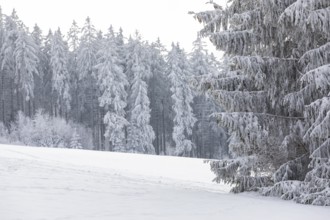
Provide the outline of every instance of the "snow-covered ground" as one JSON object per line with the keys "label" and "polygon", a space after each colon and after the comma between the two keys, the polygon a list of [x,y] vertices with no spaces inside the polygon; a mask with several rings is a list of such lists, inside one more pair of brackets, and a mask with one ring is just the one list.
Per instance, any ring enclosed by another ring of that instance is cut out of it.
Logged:
{"label": "snow-covered ground", "polygon": [[286,220],[302,220],[306,219],[321,220],[330,219],[330,208],[301,205],[279,199],[259,196],[255,194],[228,194],[228,186],[212,183],[213,174],[209,171],[209,166],[199,159],[127,154],[81,150],[27,147],[0,145],[0,220],[20,219],[25,220],[52,219],[79,220],[88,219],[115,220],[119,219],[150,220],[164,219],[177,220],[211,219],[240,220]]}

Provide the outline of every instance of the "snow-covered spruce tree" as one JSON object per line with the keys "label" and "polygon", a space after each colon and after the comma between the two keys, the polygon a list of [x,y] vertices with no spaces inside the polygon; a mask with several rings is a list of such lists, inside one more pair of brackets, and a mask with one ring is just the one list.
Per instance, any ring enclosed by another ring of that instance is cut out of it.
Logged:
{"label": "snow-covered spruce tree", "polygon": [[79,45],[80,41],[79,36],[81,31],[76,21],[73,21],[71,26],[67,34],[67,40],[69,48],[68,57],[68,69],[70,77],[71,85],[70,91],[72,98],[72,106],[71,104],[72,109],[73,117],[74,115],[76,121],[79,121],[80,111],[81,109],[79,108],[80,104],[79,95],[79,75],[77,62],[78,50]]}
{"label": "snow-covered spruce tree", "polygon": [[52,85],[53,91],[57,101],[57,104],[55,108],[55,116],[59,114],[61,117],[66,116],[71,107],[70,102],[71,102],[70,87],[70,78],[68,70],[68,48],[66,44],[63,39],[60,29],[58,29],[54,34],[52,38],[51,49],[50,53],[51,55],[50,60],[50,64],[52,72]]}
{"label": "snow-covered spruce tree", "polygon": [[155,150],[152,143],[155,138],[155,135],[153,129],[150,124],[151,109],[150,108],[150,101],[147,93],[148,91],[148,87],[146,82],[150,76],[150,67],[147,60],[146,50],[141,40],[140,34],[136,33],[135,39],[130,38],[128,44],[128,56],[129,62],[126,68],[126,73],[128,76],[130,81],[129,102],[129,120],[128,120],[130,124],[128,128],[128,150],[132,152],[154,154]]}
{"label": "snow-covered spruce tree", "polygon": [[[38,75],[37,64],[38,66],[37,48],[35,44],[23,23],[19,19],[14,9],[12,16],[6,16],[3,42],[1,49],[1,55],[2,59],[1,68],[3,73],[2,80],[4,90],[6,86],[10,91],[10,96],[7,92],[9,91],[3,91],[3,95],[11,98],[11,101],[6,102],[9,104],[13,114],[15,114],[14,103],[15,102],[17,110],[21,110],[27,112],[31,115],[31,99],[34,98],[34,77]],[[13,92],[17,95],[14,97]],[[6,107],[4,103],[2,107]],[[7,83],[4,81],[8,80]]]}
{"label": "snow-covered spruce tree", "polygon": [[22,94],[22,101],[21,107],[23,112],[24,112],[30,116],[32,115],[32,106],[31,99],[34,98],[35,76],[39,75],[38,68],[39,59],[38,56],[39,51],[37,46],[30,35],[24,30],[18,32],[18,36],[15,42],[15,48],[14,52],[15,62],[15,77],[19,86],[19,90]]}
{"label": "snow-covered spruce tree", "polygon": [[51,52],[53,33],[50,29],[45,37],[44,42],[44,43],[41,49],[43,55],[43,59],[41,63],[40,64],[43,71],[42,81],[43,87],[43,106],[44,110],[50,114],[48,115],[54,116],[55,115],[54,108],[54,103],[56,103],[56,99],[55,101],[53,96],[52,81],[52,74],[53,76],[51,65]]}
{"label": "snow-covered spruce tree", "polygon": [[205,48],[206,46],[202,39],[199,36],[193,43],[193,50],[189,56],[189,60],[191,64],[191,70],[194,77],[193,85],[196,85],[194,101],[192,105],[194,114],[195,114],[197,120],[193,130],[193,141],[196,146],[196,156],[203,158],[223,158],[227,156],[227,137],[226,133],[222,127],[216,126],[216,120],[209,117],[212,113],[221,111],[220,107],[216,103],[213,99],[208,98],[208,94],[203,92],[202,90],[198,90],[198,85],[201,79],[202,81],[207,76],[219,75],[218,63],[213,54],[209,54]]}
{"label": "snow-covered spruce tree", "polygon": [[68,32],[67,36],[68,40],[68,44],[70,51],[76,51],[78,49],[80,41],[79,36],[81,31],[76,21],[74,19],[72,23],[72,24]]}
{"label": "snow-covered spruce tree", "polygon": [[40,108],[44,108],[44,104],[46,98],[44,94],[44,86],[43,81],[45,73],[44,68],[44,64],[46,60],[46,56],[44,55],[42,50],[44,41],[43,42],[44,37],[40,28],[36,23],[31,34],[31,36],[35,45],[36,45],[37,54],[36,54],[39,61],[37,67],[38,72],[39,74],[38,75],[34,77],[34,85],[35,83],[34,90],[34,97],[32,105],[32,114],[30,114],[30,117],[35,114],[36,110]]}
{"label": "snow-covered spruce tree", "polygon": [[96,65],[97,59],[96,55],[98,50],[97,45],[97,32],[89,17],[87,17],[81,33],[80,43],[78,48],[77,61],[77,67],[79,75],[79,81],[78,85],[79,97],[78,108],[80,113],[79,117],[81,122],[87,123],[92,130],[93,134],[94,145],[99,149],[98,138],[98,126],[100,118],[98,116],[99,111],[98,98],[98,89],[96,86],[96,81],[95,70],[92,68]]}
{"label": "snow-covered spruce tree", "polygon": [[[281,56],[280,43],[276,37],[278,28],[271,23],[276,23],[276,18],[271,17],[268,21],[263,16],[265,8],[264,2],[251,0],[243,2],[233,1],[228,9],[223,9],[214,3],[215,10],[196,14],[196,18],[206,25],[201,32],[202,35],[209,35],[212,43],[216,45],[217,49],[223,50],[228,58],[225,69],[216,81],[204,82],[204,89],[209,90],[216,99],[227,112],[214,114],[221,125],[227,127],[231,134],[229,148],[233,159],[210,163],[213,171],[217,174],[216,181],[223,181],[234,185],[233,192],[238,192],[257,189],[272,184],[271,175],[287,160],[281,152],[280,147],[285,137],[291,134],[291,130],[299,119],[300,114],[288,112],[283,103],[285,95],[296,88],[298,75],[295,59],[287,58],[288,54]],[[301,145],[289,145],[294,149]],[[291,155],[295,158],[302,155]]]}
{"label": "snow-covered spruce tree", "polygon": [[17,79],[15,79],[15,59],[14,55],[15,47],[15,41],[17,40],[20,27],[19,24],[19,20],[15,10],[13,10],[12,14],[9,16],[4,15],[3,24],[3,41],[1,47],[1,82],[2,92],[1,96],[2,102],[2,116],[4,123],[8,126],[10,122],[15,120],[16,114],[19,110],[19,105],[18,107],[20,93],[18,92],[18,88]]}
{"label": "snow-covered spruce tree", "polygon": [[170,136],[172,132],[171,130],[173,126],[172,124],[170,125],[166,122],[172,122],[172,119],[170,117],[171,100],[170,83],[166,73],[167,64],[165,58],[165,54],[167,51],[158,38],[156,42],[152,43],[148,49],[150,52],[148,53],[150,64],[150,70],[152,75],[148,81],[148,93],[150,100],[151,116],[150,123],[153,128],[155,132],[155,136],[154,145],[156,154],[166,154],[166,142],[167,136]]}
{"label": "snow-covered spruce tree", "polygon": [[194,146],[190,138],[192,133],[192,129],[196,121],[191,105],[193,101],[193,96],[191,88],[189,86],[189,77],[191,77],[191,72],[189,63],[186,55],[183,49],[173,43],[171,51],[169,51],[167,59],[168,67],[167,71],[171,84],[171,88],[173,104],[173,109],[175,114],[174,119],[174,127],[172,136],[175,143],[176,150],[176,154],[180,156],[192,156]]}
{"label": "snow-covered spruce tree", "polygon": [[[286,8],[279,18],[279,23],[283,34],[282,38],[290,36],[297,45],[293,51],[298,60],[298,69],[301,74],[298,89],[285,97],[291,111],[303,111],[305,119],[304,128],[301,133],[310,160],[309,167],[309,171],[306,175],[304,182],[300,183],[299,191],[297,192],[296,187],[291,187],[285,191],[283,197],[294,198],[297,202],[318,205],[325,205],[330,206],[330,155],[329,134],[330,123],[329,119],[330,111],[330,101],[329,97],[330,87],[329,77],[330,69],[330,1],[320,0],[296,0],[293,4]],[[278,194],[281,185],[289,183],[279,183],[268,192]],[[283,164],[282,169],[286,166],[291,168],[290,164]],[[284,173],[279,170],[277,174]]]}
{"label": "snow-covered spruce tree", "polygon": [[[329,205],[329,150],[326,144],[328,135],[326,129],[321,125],[327,125],[326,120],[327,109],[321,107],[329,91],[325,73],[329,62],[329,49],[325,49],[329,43],[329,11],[330,1],[324,0],[296,0],[260,1],[250,0],[242,2],[233,0],[228,8],[223,9],[213,2],[215,10],[196,14],[195,17],[205,25],[200,34],[209,36],[211,41],[219,50],[223,50],[229,60],[221,77],[203,84],[204,89],[209,90],[228,112],[215,114],[220,124],[227,126],[231,134],[230,149],[234,159],[211,163],[212,169],[217,175],[216,181],[224,181],[235,185],[234,192],[256,189],[263,187],[262,192],[267,195],[276,195],[286,199],[294,199],[299,202],[323,205]],[[272,187],[264,188],[267,184]]]}
{"label": "snow-covered spruce tree", "polygon": [[[1,94],[0,99],[1,99],[0,103],[1,113],[1,119],[2,123],[1,123],[3,126],[6,125],[6,121],[7,121],[6,117],[5,102],[5,91],[4,87],[5,83],[4,81],[5,77],[5,73],[3,69],[4,68],[0,68],[0,83],[1,82],[0,86]],[[3,20],[4,16],[2,13],[2,9],[0,5],[0,52],[2,52],[2,48],[4,43],[5,38],[4,19]],[[2,53],[0,53],[0,67],[2,66]]]}
{"label": "snow-covered spruce tree", "polygon": [[89,17],[87,17],[84,26],[83,25],[78,51],[78,68],[80,73],[80,77],[81,81],[83,79],[88,78],[88,76],[93,74],[93,66],[95,65],[96,61],[96,52],[95,43],[97,36],[97,32]]}
{"label": "snow-covered spruce tree", "polygon": [[120,27],[118,33],[115,33],[115,40],[117,52],[120,58],[122,66],[123,66],[123,69],[126,69],[124,68],[125,66],[125,44],[124,40],[123,29],[121,28]]}
{"label": "snow-covered spruce tree", "polygon": [[107,137],[110,142],[110,150],[125,152],[126,151],[125,140],[125,132],[124,128],[129,124],[125,118],[125,111],[127,95],[125,88],[128,84],[127,78],[123,71],[116,47],[117,46],[112,29],[110,31],[107,35],[106,39],[103,40],[102,46],[97,55],[98,57],[97,64],[95,67],[98,81],[98,85],[101,91],[101,95],[99,98],[100,106],[106,109],[106,113],[103,120],[106,126],[105,136]]}

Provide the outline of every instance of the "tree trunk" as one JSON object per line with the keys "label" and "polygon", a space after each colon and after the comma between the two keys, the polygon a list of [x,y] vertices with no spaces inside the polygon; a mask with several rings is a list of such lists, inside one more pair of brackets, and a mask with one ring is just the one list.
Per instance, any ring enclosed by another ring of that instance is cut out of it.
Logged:
{"label": "tree trunk", "polygon": [[163,135],[163,154],[166,155],[166,142],[165,137],[166,139],[165,123],[165,111],[164,100],[162,100],[162,107],[163,105],[162,112],[162,119]]}
{"label": "tree trunk", "polygon": [[19,93],[20,95],[19,91],[19,87],[17,83],[16,88],[16,97],[17,101],[16,99],[17,104],[17,108],[19,112],[21,110],[20,103],[20,98]]}
{"label": "tree trunk", "polygon": [[11,78],[10,83],[10,94],[11,98],[10,101],[11,99],[10,104],[10,112],[11,118],[10,116],[10,121],[14,121],[15,119],[14,101],[14,88],[13,81]]}
{"label": "tree trunk", "polygon": [[1,81],[1,92],[2,108],[2,121],[5,125],[6,124],[5,111],[5,98],[4,91],[5,93],[4,85],[4,81],[5,77],[4,76],[5,74],[3,70],[1,73],[2,74]]}
{"label": "tree trunk", "polygon": [[100,111],[100,119],[101,127],[100,125],[101,132],[100,130],[101,146],[102,150],[105,150],[105,125],[103,120],[104,118],[105,113],[104,112],[104,108],[101,108]]}
{"label": "tree trunk", "polygon": [[160,147],[159,142],[159,127],[157,122],[156,129],[156,141],[155,139],[156,143],[156,147],[155,148],[157,156],[158,154],[159,156],[160,152],[159,145]]}
{"label": "tree trunk", "polygon": [[57,104],[55,104],[53,105],[54,111],[54,117],[57,117]]}

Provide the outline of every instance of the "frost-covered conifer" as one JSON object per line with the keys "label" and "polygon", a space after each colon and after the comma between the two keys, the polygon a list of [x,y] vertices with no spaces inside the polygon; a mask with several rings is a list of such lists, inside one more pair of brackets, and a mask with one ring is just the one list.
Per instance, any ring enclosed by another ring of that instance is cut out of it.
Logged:
{"label": "frost-covered conifer", "polygon": [[205,48],[205,44],[204,43],[200,37],[198,37],[193,43],[193,50],[191,54],[190,55],[190,61],[193,74],[199,76],[208,74],[210,72],[209,69],[210,67],[208,59],[208,54]]}
{"label": "frost-covered conifer", "polygon": [[54,34],[52,38],[50,56],[51,54],[50,60],[50,64],[52,72],[52,88],[55,93],[58,107],[59,108],[55,110],[55,114],[57,111],[62,116],[71,108],[70,103],[71,99],[70,90],[70,78],[68,70],[68,48],[66,44],[63,39],[60,29],[58,29]]}
{"label": "frost-covered conifer", "polygon": [[80,74],[80,79],[83,79],[87,77],[93,73],[93,66],[95,65],[96,61],[96,52],[95,43],[97,35],[97,32],[89,17],[86,20],[85,24],[82,29],[82,35],[80,40],[80,44],[78,50],[78,67]]}
{"label": "frost-covered conifer", "polygon": [[80,42],[79,35],[81,30],[80,29],[76,21],[74,19],[72,23],[72,24],[68,32],[68,45],[70,50],[72,51],[76,51],[78,48]]}
{"label": "frost-covered conifer", "polygon": [[211,163],[212,169],[217,175],[217,180],[235,184],[233,191],[237,192],[262,188],[262,192],[267,195],[276,195],[286,199],[294,199],[299,202],[321,205],[329,205],[329,149],[327,145],[328,136],[327,131],[327,96],[329,92],[326,74],[329,70],[329,25],[330,21],[329,12],[330,0],[293,0],[265,1],[249,0],[245,1],[233,0],[227,9],[223,9],[215,4],[215,10],[195,14],[195,18],[204,24],[201,35],[208,36],[217,49],[224,51],[227,57],[223,73],[213,80],[203,83],[203,88],[210,91],[216,99],[220,102],[227,112],[215,115],[221,125],[227,126],[231,134],[229,148],[234,159]]}
{"label": "frost-covered conifer", "polygon": [[0,99],[1,99],[0,103],[1,109],[1,115],[2,125],[6,124],[7,119],[6,121],[5,104],[5,90],[4,86],[5,82],[4,83],[5,74],[3,68],[1,67],[2,65],[2,48],[4,43],[5,37],[4,26],[4,22],[1,5],[0,8],[0,56],[0,77],[1,85],[0,90],[1,88],[1,94]]}
{"label": "frost-covered conifer", "polygon": [[24,95],[23,94],[23,98],[27,101],[34,97],[34,92],[33,94],[34,86],[34,75],[38,75],[38,64],[39,60],[37,54],[38,56],[38,49],[32,38],[23,30],[19,32],[18,37],[15,42],[15,48],[14,52],[15,62],[15,78],[17,78],[19,86]]}
{"label": "frost-covered conifer", "polygon": [[77,61],[77,68],[79,76],[79,97],[78,108],[80,113],[79,115],[80,121],[87,121],[89,126],[93,129],[93,136],[94,142],[97,148],[99,148],[98,133],[99,129],[97,125],[100,119],[99,114],[98,95],[99,92],[96,86],[96,79],[94,67],[97,63],[98,39],[98,34],[96,30],[89,17],[87,17],[81,33],[80,43],[78,48]]}
{"label": "frost-covered conifer", "polygon": [[52,74],[53,76],[51,65],[51,50],[53,34],[52,30],[49,30],[46,36],[45,35],[44,43],[41,49],[43,56],[43,60],[40,64],[43,71],[43,82],[42,80],[43,88],[43,97],[44,95],[43,103],[43,107],[49,114],[53,116],[55,115],[54,108],[54,104],[56,101],[53,96],[52,83]]}
{"label": "frost-covered conifer", "polygon": [[42,108],[44,105],[45,100],[44,93],[44,86],[43,82],[45,74],[45,68],[44,68],[46,60],[46,56],[43,53],[44,40],[44,36],[42,35],[42,31],[39,26],[36,23],[31,34],[32,39],[36,46],[38,60],[39,60],[37,68],[39,74],[35,78],[35,87],[34,92],[35,98],[34,98],[32,107],[33,107],[32,111],[33,115],[36,111],[36,109]]}
{"label": "frost-covered conifer", "polygon": [[201,90],[198,89],[198,85],[201,84],[201,80],[207,80],[208,76],[215,76],[219,74],[218,63],[213,54],[209,54],[205,48],[206,46],[202,39],[199,36],[193,43],[193,50],[190,55],[189,59],[191,66],[191,71],[194,77],[193,84],[197,89],[194,90],[195,96],[192,106],[197,119],[193,131],[194,143],[196,146],[196,156],[204,158],[222,158],[227,156],[227,135],[223,128],[216,126],[216,120],[209,117],[213,112],[220,111],[220,108],[213,99],[208,98],[209,94],[205,93]]}
{"label": "frost-covered conifer", "polygon": [[[27,32],[27,29],[18,17],[14,9],[11,16],[6,16],[5,23],[4,41],[1,48],[1,58],[2,56],[1,68],[3,72],[3,76],[2,81],[4,84],[7,79],[7,85],[3,84],[3,87],[11,85],[10,92],[7,96],[12,100],[8,102],[13,116],[16,112],[14,109],[14,102],[17,103],[16,110],[27,111],[31,106],[26,107],[26,101],[28,101],[34,97],[34,77],[38,74],[37,65],[38,65],[37,48],[31,37]],[[5,90],[3,94],[7,93]],[[14,92],[16,95],[14,98]]]}
{"label": "frost-covered conifer", "polygon": [[18,20],[15,10],[14,10],[11,16],[5,16],[5,19],[3,33],[3,41],[1,49],[1,70],[6,73],[10,75],[13,79],[14,78],[15,62],[14,54],[15,46],[15,41],[17,40],[19,32],[19,28],[17,18]]}
{"label": "frost-covered conifer", "polygon": [[105,135],[111,143],[112,150],[125,152],[125,132],[124,128],[129,124],[125,118],[125,111],[127,95],[125,88],[128,84],[127,78],[123,71],[117,51],[115,39],[111,28],[110,31],[107,35],[107,38],[103,40],[102,46],[97,55],[98,55],[97,65],[94,67],[97,71],[98,85],[102,94],[99,98],[100,106],[105,108],[106,112],[103,120],[106,126],[106,130]]}
{"label": "frost-covered conifer", "polygon": [[[309,169],[304,180],[301,184],[300,191],[292,196],[297,202],[318,205],[325,205],[330,206],[330,144],[329,134],[330,123],[329,119],[330,111],[330,101],[329,96],[330,88],[329,84],[330,62],[330,1],[322,0],[297,0],[285,9],[278,19],[282,29],[283,35],[282,39],[287,36],[292,37],[292,41],[297,44],[291,53],[297,58],[298,68],[300,75],[298,88],[294,92],[287,95],[285,100],[288,104],[291,111],[298,112],[302,111],[305,119],[299,135],[302,137],[302,142],[305,147],[304,150],[305,156],[310,158]],[[292,170],[300,163],[293,163],[293,166],[287,165]],[[293,190],[286,190],[286,194],[292,194]],[[271,192],[277,191],[274,186]],[[291,31],[286,31],[290,27]]]}
{"label": "frost-covered conifer", "polygon": [[78,25],[75,20],[74,20],[67,34],[67,39],[69,48],[68,57],[68,69],[70,77],[71,85],[70,91],[72,98],[72,111],[75,112],[74,114],[76,121],[79,121],[80,112],[81,110],[81,106],[79,92],[80,86],[78,66],[77,62],[78,60],[78,49],[80,41],[80,31],[81,31]]}
{"label": "frost-covered conifer", "polygon": [[150,105],[150,101],[147,93],[148,87],[146,82],[150,76],[150,66],[148,66],[147,54],[142,45],[141,38],[137,32],[136,39],[130,39],[128,55],[129,61],[126,71],[130,80],[129,108],[129,122],[130,124],[128,130],[128,149],[133,152],[146,153],[154,153],[155,151],[152,143],[155,138],[155,135],[153,129],[150,124],[150,116],[151,112]]}
{"label": "frost-covered conifer", "polygon": [[167,59],[168,67],[167,71],[171,84],[171,88],[173,104],[173,109],[175,114],[174,119],[174,125],[173,132],[172,136],[175,143],[176,151],[177,154],[183,156],[190,156],[194,148],[194,146],[190,138],[192,133],[192,129],[196,121],[191,104],[192,104],[193,100],[193,96],[191,88],[189,86],[189,77],[191,77],[191,72],[187,57],[185,53],[179,46],[172,43],[172,48],[168,55]]}
{"label": "frost-covered conifer", "polygon": [[148,81],[148,95],[150,99],[151,116],[150,123],[153,128],[155,132],[155,138],[154,145],[156,154],[166,154],[166,137],[171,135],[172,124],[168,123],[173,121],[170,117],[171,97],[170,86],[170,82],[166,74],[166,70],[167,66],[166,61],[164,56],[167,52],[164,46],[160,41],[159,37],[156,42],[152,43],[148,49],[150,51],[149,54],[151,77]]}

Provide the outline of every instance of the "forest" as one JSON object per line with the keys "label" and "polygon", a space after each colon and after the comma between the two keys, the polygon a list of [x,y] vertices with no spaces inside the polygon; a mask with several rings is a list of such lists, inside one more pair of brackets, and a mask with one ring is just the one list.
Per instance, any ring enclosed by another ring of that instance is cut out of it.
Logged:
{"label": "forest", "polygon": [[31,32],[19,18],[14,9],[11,15],[0,14],[0,62],[1,66],[0,93],[0,125],[1,143],[12,143],[36,146],[75,148],[152,154],[173,155],[206,158],[220,158],[226,155],[227,137],[225,130],[216,125],[216,120],[209,118],[210,112],[219,111],[220,107],[212,99],[205,97],[201,91],[197,91],[191,84],[195,76],[218,71],[219,61],[205,50],[204,42],[199,37],[194,43],[194,49],[188,54],[175,42],[168,52],[158,39],[154,42],[144,41],[138,31],[132,36],[125,37],[121,28],[116,32],[110,24],[106,33],[96,29],[89,16],[81,28],[74,20],[67,34],[62,34],[60,28],[54,31],[50,29],[45,36],[37,24]]}

